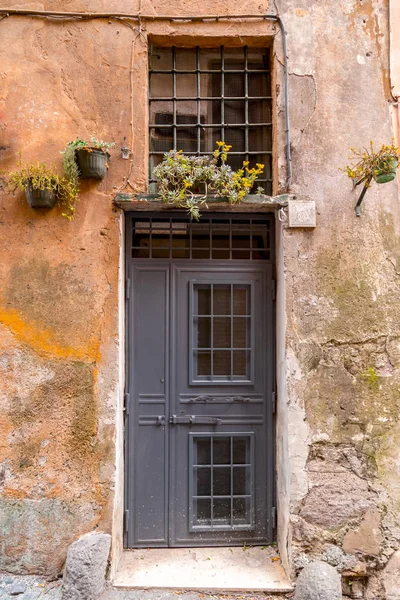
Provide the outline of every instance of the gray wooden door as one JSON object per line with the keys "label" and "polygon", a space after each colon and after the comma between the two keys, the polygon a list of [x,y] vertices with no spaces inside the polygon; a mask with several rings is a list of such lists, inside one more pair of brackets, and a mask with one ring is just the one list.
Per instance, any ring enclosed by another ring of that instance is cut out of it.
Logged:
{"label": "gray wooden door", "polygon": [[261,544],[273,542],[274,536],[273,321],[272,265],[261,262],[162,260],[156,261],[128,260],[130,287],[128,306],[128,386],[126,432],[126,481],[125,546],[144,547]]}

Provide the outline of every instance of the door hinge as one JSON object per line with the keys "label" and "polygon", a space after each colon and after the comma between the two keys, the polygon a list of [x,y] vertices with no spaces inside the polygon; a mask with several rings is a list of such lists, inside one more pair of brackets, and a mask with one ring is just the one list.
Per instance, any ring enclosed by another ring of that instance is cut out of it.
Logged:
{"label": "door hinge", "polygon": [[275,529],[276,529],[276,507],[272,507],[271,511],[272,523],[272,528]]}
{"label": "door hinge", "polygon": [[275,414],[276,410],[276,393],[277,392],[273,391],[271,397],[272,395],[272,413]]}
{"label": "door hinge", "polygon": [[130,286],[131,282],[130,278],[127,278],[125,284],[125,293],[126,299],[129,299],[130,297]]}
{"label": "door hinge", "polygon": [[130,403],[130,394],[126,392],[124,396],[125,403],[124,407],[125,415],[127,416],[129,415]]}
{"label": "door hinge", "polygon": [[276,280],[271,280],[272,298],[274,300],[276,300]]}
{"label": "door hinge", "polygon": [[125,533],[128,533],[129,527],[129,510],[125,510],[124,515],[124,529]]}

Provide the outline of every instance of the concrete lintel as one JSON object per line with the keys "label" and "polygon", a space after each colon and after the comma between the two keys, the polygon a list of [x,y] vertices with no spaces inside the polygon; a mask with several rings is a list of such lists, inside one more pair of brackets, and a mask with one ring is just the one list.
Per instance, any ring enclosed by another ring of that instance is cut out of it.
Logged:
{"label": "concrete lintel", "polygon": [[[272,212],[286,206],[290,200],[298,200],[300,197],[290,194],[282,194],[277,196],[255,195],[247,195],[239,204],[230,204],[227,199],[208,195],[206,204],[201,204],[201,211],[224,212],[228,210],[232,212]],[[158,195],[142,194],[128,194],[120,193],[115,196],[113,203],[125,211],[148,211],[163,212],[171,210],[176,210],[176,206],[161,201]]]}

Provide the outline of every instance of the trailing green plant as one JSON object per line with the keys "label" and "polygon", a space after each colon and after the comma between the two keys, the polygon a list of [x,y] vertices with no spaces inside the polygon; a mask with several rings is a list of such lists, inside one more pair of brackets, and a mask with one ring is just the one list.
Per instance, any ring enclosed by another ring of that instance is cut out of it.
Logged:
{"label": "trailing green plant", "polygon": [[34,190],[41,190],[54,191],[58,196],[59,194],[64,182],[57,173],[54,167],[49,167],[44,163],[29,164],[22,166],[20,162],[19,166],[22,167],[17,171],[10,172],[8,176],[8,183],[11,190],[13,192],[17,189],[25,190],[29,184]]}
{"label": "trailing green plant", "polygon": [[61,199],[62,203],[66,206],[66,212],[62,215],[71,221],[74,217],[75,213],[75,205],[79,198],[79,169],[76,160],[76,150],[85,150],[89,152],[96,150],[106,152],[116,144],[113,142],[107,142],[91,137],[89,142],[78,138],[69,142],[63,152],[63,170],[66,183],[62,188]]}
{"label": "trailing green plant", "polygon": [[400,154],[400,149],[393,144],[389,145],[383,145],[379,150],[375,151],[373,141],[370,141],[370,147],[362,149],[364,151],[358,151],[351,147],[352,156],[348,157],[352,162],[344,168],[347,174],[353,180],[356,185],[363,183],[369,187],[373,179],[375,179],[381,174],[387,174],[391,173],[396,169]]}
{"label": "trailing green plant", "polygon": [[[244,160],[242,168],[235,171],[226,163],[231,146],[219,140],[212,157],[206,156],[185,156],[181,150],[177,151],[173,150],[165,154],[162,162],[154,168],[153,174],[157,179],[158,193],[162,201],[181,208],[185,208],[192,219],[198,220],[200,216],[200,206],[206,203],[208,194],[220,197],[226,197],[230,204],[235,204],[241,201],[250,191],[259,174],[263,171],[264,165],[257,163],[256,168],[249,168],[249,162]],[[203,194],[197,192],[202,186],[205,190]],[[260,187],[259,193],[263,191]]]}
{"label": "trailing green plant", "polygon": [[64,205],[66,206],[67,212],[61,214],[69,220],[73,220],[76,211],[75,204],[79,198],[79,170],[75,158],[75,149],[70,142],[62,153],[63,155],[63,167],[64,177],[67,183],[65,187],[62,200]]}
{"label": "trailing green plant", "polygon": [[11,192],[15,192],[18,189],[25,190],[29,185],[34,190],[45,190],[55,192],[57,198],[60,204],[66,206],[67,212],[61,214],[71,220],[75,212],[74,203],[77,194],[73,187],[71,182],[67,177],[63,177],[58,174],[55,167],[50,167],[44,163],[28,164],[24,166],[19,162],[20,170],[8,173],[8,186]]}

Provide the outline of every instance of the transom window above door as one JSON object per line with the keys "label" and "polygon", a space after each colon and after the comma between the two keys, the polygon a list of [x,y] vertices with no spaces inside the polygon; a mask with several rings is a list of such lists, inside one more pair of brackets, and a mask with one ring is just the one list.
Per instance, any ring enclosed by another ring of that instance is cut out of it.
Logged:
{"label": "transom window above door", "polygon": [[273,216],[269,215],[257,216],[229,215],[222,215],[202,216],[199,222],[189,221],[186,215],[179,214],[174,216],[135,216],[128,227],[128,234],[127,241],[131,258],[143,259],[165,259],[236,260],[264,261],[273,262],[274,258],[273,254],[274,240]]}
{"label": "transom window above door", "polygon": [[239,169],[244,161],[249,161],[250,169],[258,163],[265,164],[264,170],[257,180],[256,187],[261,186],[268,195],[272,195],[272,108],[270,58],[269,49],[244,47],[240,48],[202,48],[156,47],[152,46],[149,56],[149,129],[150,185],[152,194],[157,192],[156,181],[152,176],[153,168],[162,161],[163,154],[173,149],[192,155],[212,155],[216,147],[216,142],[221,140],[232,146],[227,163],[235,170]]}

